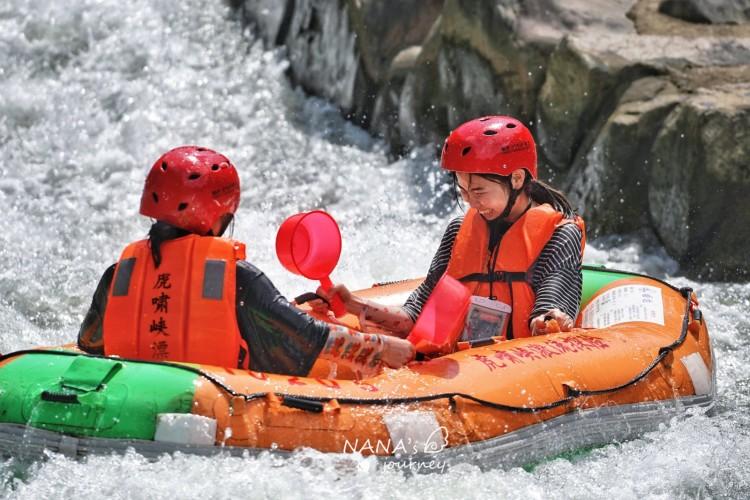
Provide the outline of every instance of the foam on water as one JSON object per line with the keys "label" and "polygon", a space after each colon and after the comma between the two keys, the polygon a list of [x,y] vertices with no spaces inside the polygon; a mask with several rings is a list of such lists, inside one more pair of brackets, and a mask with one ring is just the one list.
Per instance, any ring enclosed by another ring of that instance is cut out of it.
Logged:
{"label": "foam on water", "polygon": [[[341,119],[334,107],[290,87],[283,75],[287,65],[282,51],[264,51],[249,34],[244,38],[229,9],[218,2],[147,0],[80,0],[74,4],[49,0],[7,0],[0,7],[0,206],[5,221],[0,236],[0,352],[72,341],[102,271],[116,259],[124,243],[145,235],[149,222],[136,214],[145,171],[161,152],[179,144],[197,143],[226,153],[240,169],[244,195],[233,235],[247,242],[249,259],[262,268],[285,294],[292,295],[315,287],[281,269],[272,247],[280,220],[297,211],[320,207],[331,211],[342,225],[345,252],[333,278],[357,288],[377,281],[419,276],[425,272],[448,219],[431,201],[443,194],[429,148],[393,164],[387,160],[382,143]],[[747,309],[750,304],[750,286],[743,284],[693,283],[679,276],[679,267],[654,245],[637,238],[609,238],[590,246],[585,260],[665,277],[677,285],[697,288],[710,326],[718,362],[719,406],[718,416],[693,415],[635,441],[602,448],[575,458],[551,460],[532,469],[482,472],[468,465],[441,475],[407,477],[397,471],[370,472],[370,461],[356,458],[343,465],[340,459],[306,451],[287,463],[266,455],[258,458],[165,457],[152,463],[134,454],[124,457],[97,457],[78,463],[56,455],[29,467],[10,460],[0,463],[0,494],[21,498],[42,498],[105,495],[112,498],[171,497],[195,498],[244,496],[297,498],[333,494],[360,497],[435,497],[452,496],[526,498],[741,496],[748,493],[750,382]]]}

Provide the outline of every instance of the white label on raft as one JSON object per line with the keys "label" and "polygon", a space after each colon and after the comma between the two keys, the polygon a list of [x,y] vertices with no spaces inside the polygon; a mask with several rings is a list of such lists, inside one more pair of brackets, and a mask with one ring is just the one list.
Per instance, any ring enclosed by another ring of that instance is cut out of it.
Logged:
{"label": "white label on raft", "polygon": [[706,395],[711,393],[712,389],[712,375],[700,354],[696,352],[681,358],[681,361],[687,370],[694,387],[696,395]]}
{"label": "white label on raft", "polygon": [[583,311],[582,328],[604,328],[614,325],[629,322],[649,322],[664,326],[664,309],[661,289],[655,286],[643,285],[623,285],[611,289],[598,296],[587,305]]}
{"label": "white label on raft", "polygon": [[213,445],[215,440],[217,420],[211,418],[192,414],[162,413],[157,415],[157,423],[154,441],[168,442],[172,443],[198,445]]}
{"label": "white label on raft", "polygon": [[447,446],[447,429],[439,425],[434,413],[426,411],[419,411],[403,412],[399,411],[385,414],[383,418],[390,436],[390,443],[394,453],[398,455],[402,454],[409,455],[426,453],[428,454],[440,452]]}

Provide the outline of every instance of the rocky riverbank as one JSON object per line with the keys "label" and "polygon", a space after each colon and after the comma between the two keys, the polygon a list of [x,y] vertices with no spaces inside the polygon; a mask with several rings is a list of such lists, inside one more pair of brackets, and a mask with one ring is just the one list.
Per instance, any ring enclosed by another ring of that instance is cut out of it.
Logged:
{"label": "rocky riverbank", "polygon": [[285,45],[290,59],[290,77],[309,92],[333,101],[355,122],[385,138],[396,155],[422,143],[440,145],[450,129],[469,118],[487,114],[511,114],[528,122],[537,137],[544,175],[568,193],[587,220],[591,235],[622,234],[646,228],[652,230],[688,275],[717,280],[746,280],[750,275],[745,249],[750,245],[750,204],[744,199],[750,190],[750,0],[235,0],[238,13],[259,32],[268,45]]}

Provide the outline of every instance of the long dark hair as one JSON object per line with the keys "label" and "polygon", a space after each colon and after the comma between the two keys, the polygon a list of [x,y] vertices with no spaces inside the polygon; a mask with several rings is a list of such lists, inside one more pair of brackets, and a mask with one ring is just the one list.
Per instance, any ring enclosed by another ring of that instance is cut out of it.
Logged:
{"label": "long dark hair", "polygon": [[[575,215],[575,211],[569,201],[563,193],[540,180],[531,178],[530,174],[526,172],[524,183],[521,189],[531,200],[539,204],[549,203],[556,211],[560,212],[567,218],[571,218]],[[504,176],[496,174],[471,174],[477,175],[488,180],[505,186],[512,192],[513,190],[510,176]],[[452,172],[452,176],[456,194],[456,200],[460,205],[460,198],[457,193],[457,186],[458,184],[456,172]]]}
{"label": "long dark hair", "polygon": [[163,242],[188,235],[190,232],[186,230],[173,226],[163,221],[158,220],[154,222],[149,230],[148,237],[151,253],[155,268],[157,268],[161,265],[162,258],[160,249]]}

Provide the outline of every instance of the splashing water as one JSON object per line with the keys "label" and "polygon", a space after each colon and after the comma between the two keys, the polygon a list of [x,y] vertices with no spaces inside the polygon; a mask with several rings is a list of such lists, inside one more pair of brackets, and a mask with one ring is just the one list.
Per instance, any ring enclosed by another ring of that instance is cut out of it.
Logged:
{"label": "splashing water", "polygon": [[[274,256],[274,237],[279,223],[291,213],[320,207],[329,210],[341,224],[345,250],[333,278],[358,288],[379,281],[424,275],[448,219],[431,202],[443,193],[434,163],[429,148],[391,164],[381,143],[342,119],[331,105],[305,96],[286,82],[284,51],[265,51],[249,32],[243,35],[229,8],[220,2],[148,0],[80,0],[74,3],[45,0],[6,0],[0,10],[0,207],[5,219],[0,238],[0,321],[5,327],[0,339],[0,352],[73,341],[100,275],[117,257],[125,243],[144,236],[150,222],[137,214],[142,183],[148,167],[163,151],[181,144],[200,144],[223,152],[238,166],[244,192],[233,236],[248,243],[248,258],[262,268],[285,294],[291,296],[316,286],[284,271]],[[445,474],[409,477],[395,471],[371,471],[369,459],[353,458],[354,467],[342,467],[338,459],[308,450],[285,462],[269,455],[251,458],[173,456],[150,462],[135,454],[119,457],[94,457],[78,463],[57,455],[27,467],[11,459],[0,462],[0,496],[39,498],[105,495],[112,498],[171,497],[190,498],[247,496],[297,498],[335,494],[357,497],[425,497],[462,496],[475,498],[614,497],[618,498],[737,497],[750,494],[750,381],[747,310],[750,305],[750,285],[695,283],[679,276],[679,267],[660,250],[638,238],[617,237],[589,246],[586,261],[667,277],[674,285],[695,287],[710,325],[718,364],[719,399],[717,416],[691,415],[635,441],[603,447],[576,457],[552,460],[531,468],[482,472],[471,466],[456,467]]]}

